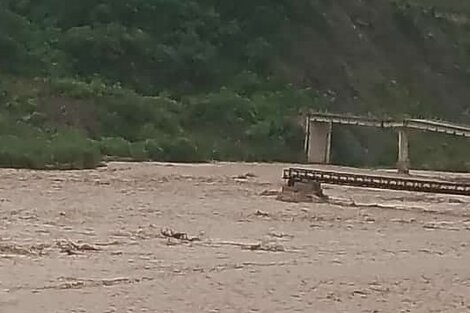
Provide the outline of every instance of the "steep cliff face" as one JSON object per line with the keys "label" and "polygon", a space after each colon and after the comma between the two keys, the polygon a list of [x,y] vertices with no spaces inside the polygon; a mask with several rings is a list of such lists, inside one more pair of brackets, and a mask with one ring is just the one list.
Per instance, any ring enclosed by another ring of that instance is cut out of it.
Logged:
{"label": "steep cliff face", "polygon": [[342,0],[332,1],[312,1],[312,19],[309,26],[296,29],[292,35],[298,38],[292,48],[292,54],[284,69],[290,79],[300,85],[307,85],[319,90],[329,101],[332,109],[343,111],[370,112],[393,114],[407,113],[417,116],[438,117],[464,121],[470,121],[470,105],[468,101],[470,94],[470,33],[469,29],[470,21],[466,13],[464,1],[457,1],[436,5],[432,1]]}

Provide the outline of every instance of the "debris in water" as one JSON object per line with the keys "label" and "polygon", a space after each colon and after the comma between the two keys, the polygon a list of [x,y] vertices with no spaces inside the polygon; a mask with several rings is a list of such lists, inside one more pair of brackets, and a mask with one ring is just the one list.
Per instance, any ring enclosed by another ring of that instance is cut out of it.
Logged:
{"label": "debris in water", "polygon": [[166,227],[161,230],[162,237],[163,236],[166,238],[171,238],[183,241],[190,241],[188,242],[196,241],[200,241],[200,238],[195,236],[188,236],[187,233],[174,231],[173,229]]}
{"label": "debris in water", "polygon": [[242,174],[234,177],[234,179],[240,179],[245,180],[250,178],[254,178],[258,176],[252,173],[248,172],[249,173]]}
{"label": "debris in water", "polygon": [[261,195],[259,196],[268,196],[266,197],[273,196],[277,196],[281,193],[277,190],[265,190],[259,194]]}
{"label": "debris in water", "polygon": [[258,251],[277,252],[285,252],[286,250],[284,246],[280,244],[276,243],[256,243],[258,244],[253,244],[246,247],[242,247],[242,249],[248,249],[254,251]]}
{"label": "debris in water", "polygon": [[269,231],[269,236],[271,236],[277,238],[292,238],[295,236],[286,233],[280,232],[271,231],[270,233]]}
{"label": "debris in water", "polygon": [[263,217],[268,217],[271,215],[267,212],[261,211],[262,210],[257,210],[255,214],[256,216]]}
{"label": "debris in water", "polygon": [[69,240],[61,240],[56,243],[56,245],[60,250],[63,253],[65,253],[69,255],[76,255],[84,253],[82,252],[93,251],[98,251],[101,249],[97,247],[90,244],[85,243],[83,244],[75,243]]}
{"label": "debris in water", "polygon": [[302,202],[314,202],[314,200],[322,202],[328,199],[323,193],[320,183],[296,183],[295,186],[283,186],[281,193],[278,194],[277,200],[285,202],[301,203]]}

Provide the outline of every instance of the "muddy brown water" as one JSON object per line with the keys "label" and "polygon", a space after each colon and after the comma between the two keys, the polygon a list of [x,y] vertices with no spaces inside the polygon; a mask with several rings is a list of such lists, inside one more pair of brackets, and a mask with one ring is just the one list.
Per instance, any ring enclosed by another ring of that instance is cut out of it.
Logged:
{"label": "muddy brown water", "polygon": [[470,198],[454,196],[324,186],[330,202],[316,203],[288,203],[277,201],[274,192],[263,192],[281,189],[283,164],[214,164],[192,165],[110,163],[107,167],[89,171],[41,172],[22,170],[0,170],[0,312],[263,312],[470,312]]}

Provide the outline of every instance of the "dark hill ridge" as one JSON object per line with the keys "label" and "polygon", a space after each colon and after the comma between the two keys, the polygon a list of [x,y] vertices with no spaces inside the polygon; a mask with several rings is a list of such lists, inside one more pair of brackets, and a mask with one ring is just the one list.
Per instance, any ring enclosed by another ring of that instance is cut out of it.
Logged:
{"label": "dark hill ridge", "polygon": [[[205,0],[92,0],[69,2],[58,0],[0,1],[0,87],[1,95],[0,144],[9,147],[0,152],[0,165],[17,167],[94,166],[102,154],[144,160],[198,161],[211,159],[261,161],[302,161],[302,130],[296,121],[307,110],[395,116],[406,115],[470,123],[469,87],[470,55],[470,5],[466,1],[410,0],[259,0],[227,1]],[[394,165],[396,135],[357,129],[338,129],[333,149],[336,161],[349,164]],[[468,169],[468,142],[441,137],[424,137],[415,133],[413,157],[418,167]],[[36,144],[35,153],[23,146]],[[75,155],[82,155],[76,163]]]}

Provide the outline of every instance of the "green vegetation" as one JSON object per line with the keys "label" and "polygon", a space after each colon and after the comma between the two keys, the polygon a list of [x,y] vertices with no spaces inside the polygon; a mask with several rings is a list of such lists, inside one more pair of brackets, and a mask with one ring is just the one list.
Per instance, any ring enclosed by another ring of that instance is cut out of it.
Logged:
{"label": "green vegetation", "polygon": [[[392,115],[406,114],[453,119],[465,122],[470,121],[468,104],[463,104],[470,61],[468,54],[468,31],[462,21],[468,6],[462,1],[449,1],[448,8],[432,0],[391,0],[386,8],[353,0],[347,5],[339,1],[301,0],[218,1],[212,0],[88,0],[69,2],[58,0],[7,0],[0,3],[0,166],[39,168],[93,168],[104,158],[190,162],[217,160],[271,161],[303,161],[303,130],[299,122],[301,114],[309,110],[325,110]],[[341,130],[335,145],[336,160],[349,164],[390,165],[393,161],[394,137],[388,136],[385,145],[378,135],[360,130]],[[464,168],[468,151],[457,144],[442,144],[442,139],[433,139],[439,148],[434,159],[424,161],[427,147],[419,144],[415,153],[418,166]],[[396,45],[403,44],[406,63],[397,65],[389,52],[393,52],[383,38],[384,33],[390,34]],[[345,11],[358,26],[355,30],[334,17],[337,10]],[[384,17],[383,25],[394,25],[382,31],[373,16]],[[357,31],[370,38],[368,43],[345,38],[357,38]],[[431,32],[443,42],[424,42]],[[451,63],[439,63],[433,55],[440,53]],[[437,102],[452,93],[448,106]],[[459,66],[458,73],[450,72],[449,65]],[[437,86],[443,86],[442,94],[436,95]],[[432,73],[424,80],[425,68]],[[442,74],[450,85],[442,84]],[[414,63],[418,72],[410,72]],[[377,143],[384,148],[371,149]],[[452,48],[442,50],[448,42]],[[340,142],[353,142],[346,147]],[[382,54],[384,59],[373,59]]]}
{"label": "green vegetation", "polygon": [[[2,166],[45,168],[54,166],[75,168],[96,166],[101,156],[138,160],[193,162],[212,160],[232,160],[261,161],[284,160],[296,161],[302,159],[303,131],[295,117],[317,101],[314,94],[289,87],[265,85],[261,87],[246,86],[235,89],[222,88],[215,92],[179,96],[178,101],[166,95],[145,96],[117,85],[109,86],[97,79],[87,83],[70,79],[36,80],[27,81],[23,78],[19,81],[10,78],[8,90],[15,90],[14,96],[6,95],[0,122],[0,132],[5,135],[3,148],[10,153],[0,160]],[[77,157],[75,164],[68,158]],[[93,151],[93,157],[87,157]]]}

